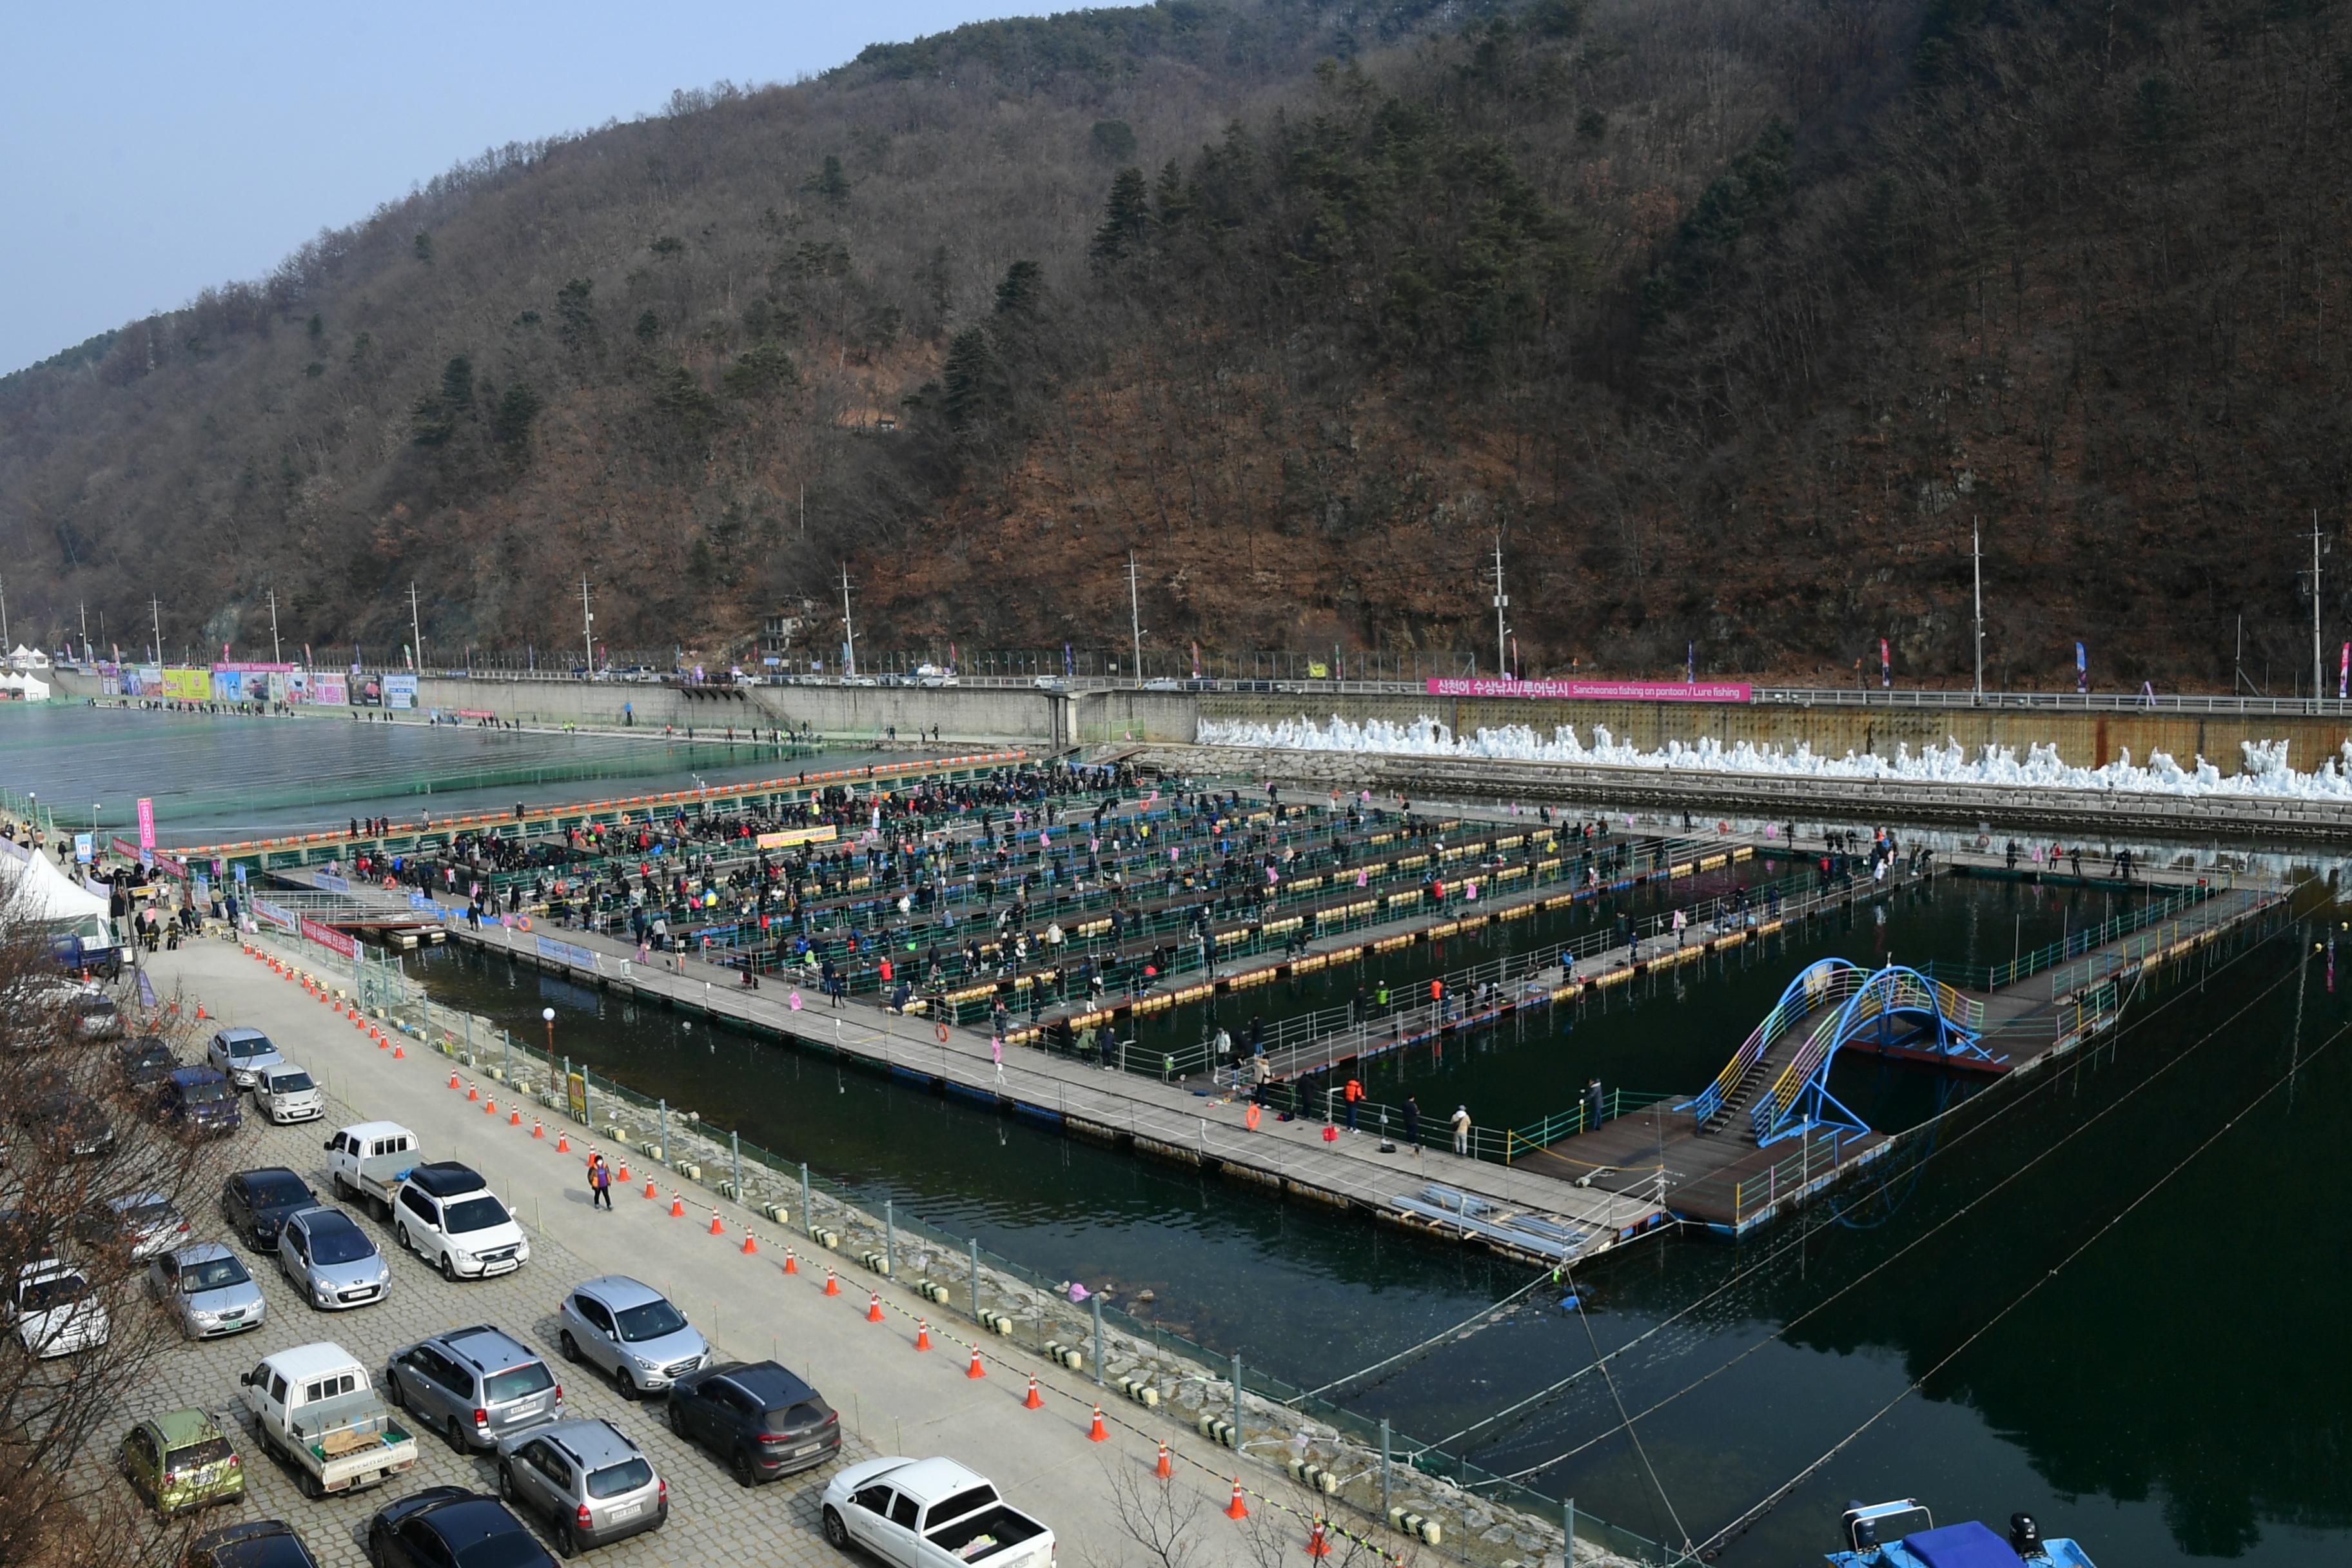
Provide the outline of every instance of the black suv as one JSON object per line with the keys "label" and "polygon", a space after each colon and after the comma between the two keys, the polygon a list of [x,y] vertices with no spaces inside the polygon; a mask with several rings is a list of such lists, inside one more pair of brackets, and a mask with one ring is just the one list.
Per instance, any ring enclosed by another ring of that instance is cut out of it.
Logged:
{"label": "black suv", "polygon": [[674,1432],[727,1461],[739,1484],[748,1486],[824,1463],[838,1453],[842,1437],[836,1411],[803,1380],[773,1361],[721,1363],[687,1373],[671,1384],[667,1400],[668,1421]]}
{"label": "black suv", "polygon": [[320,1201],[295,1172],[279,1166],[238,1172],[226,1180],[221,1202],[221,1213],[238,1237],[258,1252],[275,1253],[284,1219],[299,1210],[320,1206]]}
{"label": "black suv", "polygon": [[453,1563],[497,1564],[499,1568],[553,1568],[554,1561],[526,1527],[496,1499],[455,1486],[432,1487],[393,1502],[374,1514],[369,1523],[364,1548],[370,1562],[379,1568],[446,1568]]}

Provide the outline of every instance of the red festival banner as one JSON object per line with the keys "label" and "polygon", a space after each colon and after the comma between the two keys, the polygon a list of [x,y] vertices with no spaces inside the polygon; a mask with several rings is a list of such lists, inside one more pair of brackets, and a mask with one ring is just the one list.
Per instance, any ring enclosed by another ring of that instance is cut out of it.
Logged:
{"label": "red festival banner", "polygon": [[299,929],[301,936],[345,957],[352,957],[355,952],[355,942],[350,935],[306,918],[300,921]]}

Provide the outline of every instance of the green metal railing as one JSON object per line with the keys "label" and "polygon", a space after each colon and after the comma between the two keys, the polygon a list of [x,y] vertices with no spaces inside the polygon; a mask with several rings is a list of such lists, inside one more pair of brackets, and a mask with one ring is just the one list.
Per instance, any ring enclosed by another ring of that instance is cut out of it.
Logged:
{"label": "green metal railing", "polygon": [[1931,977],[1968,990],[1989,992],[2021,980],[2148,925],[2172,919],[2214,895],[2216,889],[2203,882],[2151,895],[2134,908],[2091,927],[2069,932],[2061,940],[2004,963],[1986,965],[1936,960],[1919,967]]}

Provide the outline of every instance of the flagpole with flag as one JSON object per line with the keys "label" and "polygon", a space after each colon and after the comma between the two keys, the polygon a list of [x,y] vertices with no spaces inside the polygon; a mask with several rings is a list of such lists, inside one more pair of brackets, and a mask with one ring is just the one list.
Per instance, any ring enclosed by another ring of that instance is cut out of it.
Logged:
{"label": "flagpole with flag", "polygon": [[2087,662],[2085,647],[2084,643],[2078,640],[2075,645],[2077,669],[2077,686],[2078,693],[2087,694]]}

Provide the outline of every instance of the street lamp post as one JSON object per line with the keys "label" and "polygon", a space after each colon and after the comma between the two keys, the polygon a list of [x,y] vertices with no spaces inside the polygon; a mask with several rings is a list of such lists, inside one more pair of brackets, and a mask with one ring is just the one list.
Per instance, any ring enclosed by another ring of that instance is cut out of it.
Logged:
{"label": "street lamp post", "polygon": [[555,1055],[553,1028],[556,1014],[552,1007],[549,1006],[542,1009],[542,1017],[546,1026],[548,1040],[548,1060],[551,1075],[551,1093],[556,1092],[560,1086],[560,1080],[555,1079]]}

